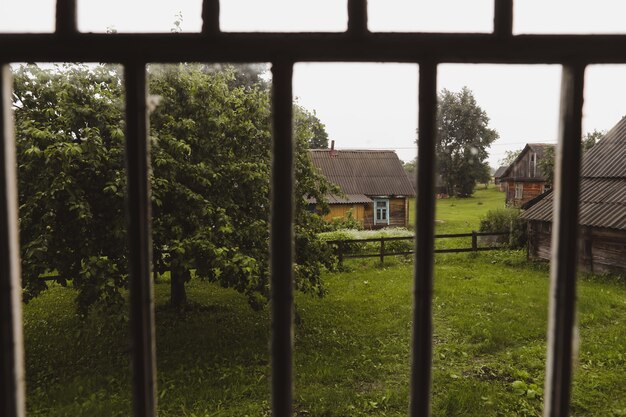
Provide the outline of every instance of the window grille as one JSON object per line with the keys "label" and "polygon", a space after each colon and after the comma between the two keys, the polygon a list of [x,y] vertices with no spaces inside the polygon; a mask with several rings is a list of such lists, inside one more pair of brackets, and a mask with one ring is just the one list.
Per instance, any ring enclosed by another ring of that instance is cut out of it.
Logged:
{"label": "window grille", "polygon": [[145,65],[151,62],[269,62],[273,63],[273,149],[271,215],[271,261],[272,315],[271,357],[272,377],[272,414],[277,417],[292,416],[293,204],[292,69],[295,62],[365,61],[418,63],[419,67],[419,148],[418,152],[412,362],[409,416],[425,417],[430,414],[434,208],[434,180],[437,65],[441,63],[559,64],[563,65],[556,170],[549,323],[544,413],[545,417],[567,417],[569,408],[572,371],[572,337],[574,324],[581,123],[585,66],[592,63],[626,63],[626,35],[512,35],[513,0],[494,0],[494,31],[488,34],[454,33],[372,33],[368,31],[366,0],[348,0],[348,30],[344,33],[225,33],[220,31],[219,0],[203,0],[203,31],[198,34],[80,34],[76,28],[76,0],[57,0],[55,34],[0,34],[0,131],[3,139],[0,148],[0,357],[0,416],[24,417],[25,407],[18,227],[14,136],[12,131],[10,62],[39,62],[46,61],[123,63],[125,72],[129,200],[128,208],[131,266],[130,272],[134,417],[156,416],[154,316],[150,270],[151,260],[147,130]]}

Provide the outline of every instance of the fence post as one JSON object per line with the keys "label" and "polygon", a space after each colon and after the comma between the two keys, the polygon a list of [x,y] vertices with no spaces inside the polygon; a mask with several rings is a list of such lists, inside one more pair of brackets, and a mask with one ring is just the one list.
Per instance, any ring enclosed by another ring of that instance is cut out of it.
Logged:
{"label": "fence post", "polygon": [[381,237],[380,242],[380,261],[382,265],[384,262],[384,252],[385,250],[384,237]]}
{"label": "fence post", "polygon": [[472,230],[472,251],[476,252],[478,248],[477,241],[477,236],[476,231]]}
{"label": "fence post", "polygon": [[343,265],[343,241],[338,241],[338,264],[341,268]]}

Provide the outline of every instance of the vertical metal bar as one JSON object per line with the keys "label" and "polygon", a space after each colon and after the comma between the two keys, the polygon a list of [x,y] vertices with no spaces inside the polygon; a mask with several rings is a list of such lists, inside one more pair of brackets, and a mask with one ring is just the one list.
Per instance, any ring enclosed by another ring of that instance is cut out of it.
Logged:
{"label": "vertical metal bar", "polygon": [[271,199],[270,242],[271,295],[272,309],[271,361],[272,367],[272,417],[292,417],[292,398],[293,394],[292,379],[293,315],[293,264],[294,170],[294,148],[292,130],[292,86],[293,64],[289,62],[275,62],[272,67],[273,83],[272,113],[273,129]]}
{"label": "vertical metal bar", "polygon": [[554,224],[552,238],[552,244],[550,302],[544,412],[545,417],[567,417],[569,413],[569,405],[571,386],[573,333],[575,322],[578,216],[581,148],[580,144],[582,131],[581,127],[585,65],[564,66],[562,75],[559,132],[556,157],[555,192],[553,212]]}
{"label": "vertical metal bar", "polygon": [[3,64],[0,67],[0,133],[2,142],[0,146],[0,305],[0,415],[8,417],[23,417],[25,413],[24,392],[24,360],[22,326],[21,277],[18,226],[17,190],[15,144],[12,110],[12,79],[9,65]]}
{"label": "vertical metal bar", "polygon": [[355,34],[364,34],[368,32],[367,0],[348,0],[348,33]]}
{"label": "vertical metal bar", "polygon": [[513,18],[513,0],[494,0],[494,35],[501,37],[512,36]]}
{"label": "vertical metal bar", "polygon": [[203,22],[202,27],[202,33],[209,34],[216,34],[220,32],[220,0],[204,0],[202,7],[202,18]]}
{"label": "vertical metal bar", "polygon": [[434,187],[435,163],[436,165],[435,148],[437,131],[436,126],[437,104],[437,65],[433,63],[419,63],[419,103],[417,173],[416,217],[416,236],[414,280],[413,333],[410,408],[410,417],[426,417],[430,415],[430,402],[432,347],[432,305],[434,246],[434,220],[435,214]]}
{"label": "vertical metal bar", "polygon": [[60,35],[71,35],[77,33],[77,17],[76,0],[57,0],[56,5],[56,33]]}
{"label": "vertical metal bar", "polygon": [[147,89],[146,84],[145,64],[126,64],[124,70],[126,97],[126,150],[128,185],[128,222],[130,265],[130,313],[133,348],[132,352],[133,378],[134,416],[139,417],[156,416],[156,367],[153,286],[151,278],[152,252],[150,219],[151,215],[149,180],[149,157],[148,124],[146,100]]}

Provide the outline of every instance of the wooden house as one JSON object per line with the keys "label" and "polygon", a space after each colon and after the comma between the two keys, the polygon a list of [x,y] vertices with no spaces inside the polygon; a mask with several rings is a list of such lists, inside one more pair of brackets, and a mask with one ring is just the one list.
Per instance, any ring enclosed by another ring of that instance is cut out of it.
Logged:
{"label": "wooden house", "polygon": [[[584,269],[594,272],[626,272],[626,118],[624,118],[592,148],[584,154],[582,164],[579,206],[579,246],[578,259]],[[551,233],[553,217],[553,195],[548,191],[544,197],[540,199],[522,214],[522,218],[528,221],[528,257],[550,260],[551,248]]]}
{"label": "wooden house", "polygon": [[506,191],[506,183],[502,181],[502,177],[503,175],[506,171],[508,167],[509,166],[501,166],[495,171],[494,176],[494,183],[497,187],[498,185],[499,190],[503,192]]}
{"label": "wooden house", "polygon": [[555,146],[548,144],[527,144],[518,156],[506,169],[501,175],[500,180],[506,193],[506,205],[518,207],[541,194],[552,186],[547,183],[540,166],[540,162],[544,157],[546,150]]}
{"label": "wooden house", "polygon": [[415,192],[403,168],[402,163],[394,151],[365,150],[339,150],[331,149],[310,150],[311,159],[315,167],[332,183],[338,186],[341,191],[341,195],[330,195],[326,197],[330,207],[330,212],[325,218],[347,217],[349,213],[367,229],[390,227],[407,227],[409,218],[408,199],[415,196]]}

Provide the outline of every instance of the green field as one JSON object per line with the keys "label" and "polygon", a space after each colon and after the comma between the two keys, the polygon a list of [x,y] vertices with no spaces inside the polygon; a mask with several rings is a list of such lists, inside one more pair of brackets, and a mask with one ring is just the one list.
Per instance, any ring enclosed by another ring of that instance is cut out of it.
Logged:
{"label": "green field", "polygon": [[[433,416],[540,416],[542,409],[548,291],[547,265],[527,264],[525,253],[496,251],[477,254],[437,255],[435,269],[433,395]],[[409,259],[397,258],[382,267],[373,260],[347,262],[348,271],[323,275],[328,294],[322,299],[296,294],[297,320],[295,331],[295,406],[296,416],[407,416],[411,323],[412,266]],[[165,280],[156,284],[159,416],[269,416],[269,311],[253,311],[239,293],[203,281],[191,281],[187,290],[193,306],[183,314],[167,309],[169,283]],[[131,412],[128,324],[123,317],[114,321],[96,313],[83,322],[74,313],[73,290],[57,286],[25,306],[25,336],[29,416],[129,416]],[[581,342],[575,368],[572,416],[626,416],[626,286],[622,277],[583,277],[579,279],[578,316]],[[489,189],[470,200],[439,200],[437,218],[445,221],[442,225],[462,232],[475,227],[480,211],[502,199],[502,194]]]}
{"label": "green field", "polygon": [[[487,189],[480,185],[473,196],[468,198],[458,198],[454,197],[436,200],[436,232],[441,234],[446,233],[466,233],[472,230],[478,230],[480,220],[488,210],[500,209],[505,207],[505,198],[504,193],[500,192],[497,188],[492,185]],[[413,213],[415,200],[411,199],[409,202],[409,207],[410,213]],[[414,214],[410,216],[410,225],[414,226]]]}

